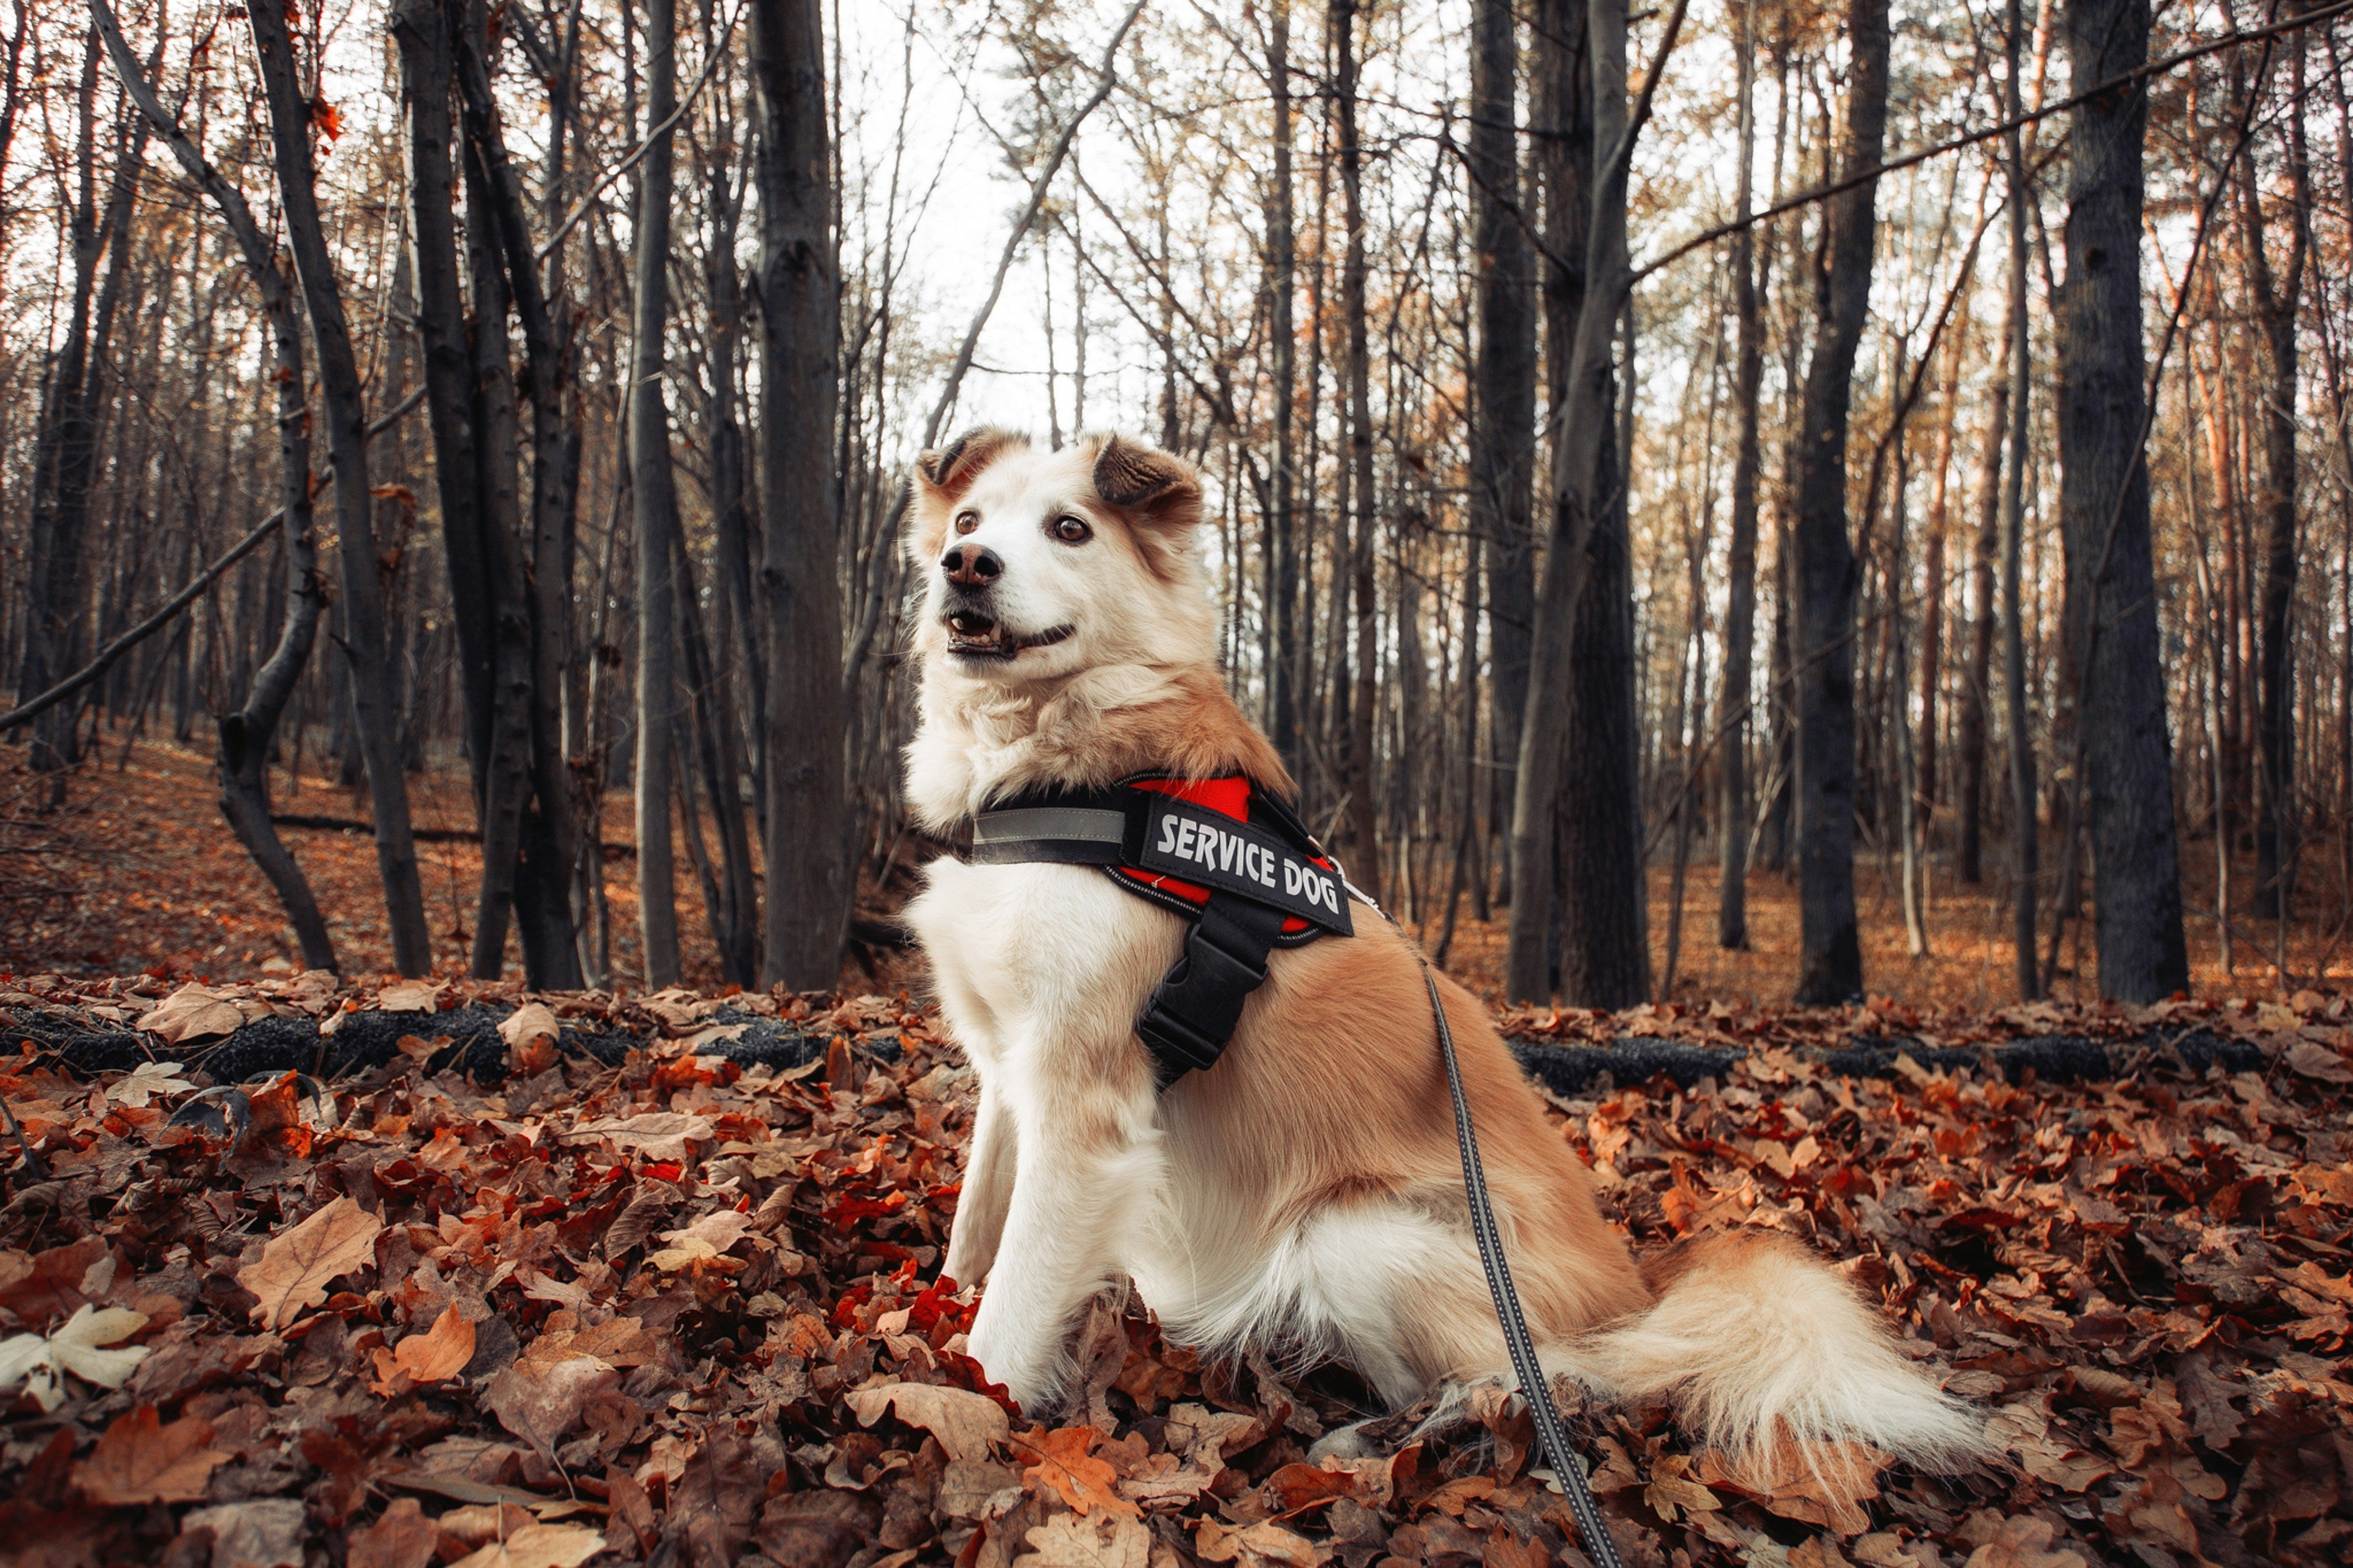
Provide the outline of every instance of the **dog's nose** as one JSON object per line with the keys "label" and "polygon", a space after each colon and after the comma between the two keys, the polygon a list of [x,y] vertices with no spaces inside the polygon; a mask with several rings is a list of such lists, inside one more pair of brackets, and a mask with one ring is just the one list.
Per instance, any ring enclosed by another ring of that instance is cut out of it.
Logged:
{"label": "dog's nose", "polygon": [[1002,563],[992,552],[976,544],[962,543],[950,548],[943,558],[943,566],[950,582],[964,587],[984,587],[993,583],[1002,574]]}

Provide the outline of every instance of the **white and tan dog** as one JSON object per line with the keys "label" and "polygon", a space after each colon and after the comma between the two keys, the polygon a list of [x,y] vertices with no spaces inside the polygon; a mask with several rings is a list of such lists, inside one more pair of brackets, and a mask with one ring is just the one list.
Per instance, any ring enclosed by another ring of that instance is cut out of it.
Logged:
{"label": "white and tan dog", "polygon": [[[1208,1352],[1332,1357],[1356,1369],[1393,1405],[1511,1373],[1471,1230],[1446,1083],[1418,956],[1393,927],[1360,909],[1354,935],[1278,952],[1219,1065],[1161,1091],[1134,1025],[1186,937],[1185,918],[1126,892],[1095,868],[1050,864],[970,865],[942,858],[905,916],[933,962],[944,1016],[980,1078],[976,1126],[944,1272],[961,1283],[987,1282],[968,1349],[1027,1407],[1051,1406],[1068,1387],[1072,1316],[1099,1287],[1131,1276],[1171,1339]],[[914,642],[922,664],[920,727],[908,752],[907,797],[919,820],[941,832],[1025,789],[1102,787],[1135,773],[1248,777],[1284,800],[1294,791],[1273,749],[1236,708],[1215,666],[1216,620],[1196,545],[1201,489],[1183,461],[1113,437],[1051,454],[1002,431],[979,430],[921,461],[905,549],[927,589]],[[1475,998],[1440,980],[1509,1258],[1547,1370],[1603,1398],[1665,1402],[1703,1441],[1755,1459],[1785,1439],[1863,1442],[1912,1461],[1945,1467],[1980,1451],[1978,1423],[1901,1356],[1873,1310],[1806,1248],[1760,1233],[1686,1244],[1641,1266],[1596,1207],[1588,1171],[1556,1132]]]}

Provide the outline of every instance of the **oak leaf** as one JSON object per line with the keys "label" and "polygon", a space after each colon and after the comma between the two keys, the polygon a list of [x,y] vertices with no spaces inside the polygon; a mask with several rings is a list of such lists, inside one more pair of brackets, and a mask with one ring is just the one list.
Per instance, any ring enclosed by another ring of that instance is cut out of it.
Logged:
{"label": "oak leaf", "polygon": [[385,1227],[382,1221],[345,1195],[326,1205],[290,1231],[269,1241],[259,1261],[238,1269],[237,1282],[258,1299],[250,1313],[266,1330],[283,1328],[301,1312],[326,1300],[328,1281],[374,1262],[374,1241]]}
{"label": "oak leaf", "polygon": [[1062,1514],[1025,1532],[1031,1550],[1012,1559],[1012,1568],[1148,1568],[1153,1536],[1139,1518],[1101,1513],[1090,1519],[1075,1514]]}
{"label": "oak leaf", "polygon": [[215,1429],[209,1421],[191,1415],[164,1426],[154,1405],[142,1405],[113,1421],[86,1459],[74,1467],[75,1482],[90,1500],[102,1506],[142,1506],[150,1503],[195,1501],[203,1497],[214,1468],[229,1461],[232,1456],[206,1447]]}
{"label": "oak leaf", "polygon": [[1103,1434],[1090,1426],[1060,1429],[1050,1433],[1039,1427],[1014,1436],[1011,1442],[1034,1456],[1036,1462],[1022,1470],[1023,1484],[1050,1486],[1073,1510],[1084,1515],[1099,1505],[1117,1513],[1140,1514],[1139,1509],[1116,1490],[1117,1473],[1108,1462],[1091,1457],[1090,1450]]}
{"label": "oak leaf", "polygon": [[1319,1568],[1331,1558],[1332,1548],[1310,1541],[1272,1522],[1259,1522],[1239,1530],[1229,1530],[1210,1517],[1200,1520],[1195,1539],[1196,1553],[1205,1561],[1237,1563],[1239,1568]]}

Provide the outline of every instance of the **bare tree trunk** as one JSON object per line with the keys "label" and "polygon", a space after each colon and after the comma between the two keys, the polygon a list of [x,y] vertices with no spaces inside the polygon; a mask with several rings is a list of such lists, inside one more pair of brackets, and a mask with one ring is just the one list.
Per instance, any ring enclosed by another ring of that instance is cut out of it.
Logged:
{"label": "bare tree trunk", "polygon": [[[838,391],[839,262],[831,234],[832,164],[828,141],[822,28],[818,0],[753,0],[751,60],[759,121],[760,261],[763,497],[760,598],[766,631],[765,857],[767,901],[761,979],[804,990],[835,984],[852,894],[842,735],[842,638],[836,578],[837,490],[827,481]],[[969,339],[958,359],[969,363]]]}
{"label": "bare tree trunk", "polygon": [[[2157,615],[2145,438],[2147,398],[2140,284],[2146,85],[2137,82],[2070,111],[2067,279],[2059,299],[2060,434],[2063,518],[2068,553],[2070,637],[2088,648],[2074,719],[2084,727],[2101,995],[2146,1005],[2189,985],[2176,840],[2171,751]],[[2073,80],[2097,81],[2121,76],[2146,62],[2150,22],[2147,0],[2077,0],[2063,12]]]}
{"label": "bare tree trunk", "polygon": [[[134,59],[105,0],[92,0],[91,11],[126,91],[193,181],[211,198],[239,247],[263,308],[275,358],[286,603],[277,646],[254,679],[240,708],[223,717],[218,725],[220,805],[226,821],[276,890],[310,969],[338,969],[332,941],[307,879],[271,823],[267,768],[278,723],[306,668],[325,600],[317,567],[311,492],[307,386],[301,330],[289,282],[242,195],[208,163],[165,108]],[[171,657],[167,649],[157,659],[158,675]]]}
{"label": "bare tree trunk", "polygon": [[1359,0],[1331,0],[1330,19],[1335,64],[1335,94],[1345,237],[1341,307],[1345,341],[1344,374],[1346,377],[1348,455],[1354,518],[1350,543],[1351,606],[1355,637],[1355,663],[1345,748],[1351,872],[1377,897],[1380,884],[1374,751],[1377,644],[1374,536],[1377,521],[1366,296],[1366,261],[1362,189],[1362,153],[1357,111],[1358,56],[1355,30]]}
{"label": "bare tree trunk", "polygon": [[2284,921],[2292,911],[2298,832],[2294,702],[2294,606],[2298,577],[2297,435],[2298,316],[2310,244],[2308,157],[2301,107],[2305,101],[2305,34],[2298,32],[2284,42],[2293,65],[2292,111],[2284,115],[2290,193],[2288,258],[2284,271],[2275,273],[2269,253],[2262,189],[2252,141],[2241,150],[2239,192],[2246,264],[2271,379],[2263,405],[2264,473],[2259,501],[2264,519],[2264,565],[2259,615],[2259,791],[2254,892],[2260,911]]}
{"label": "bare tree trunk", "polygon": [[[1294,514],[1295,467],[1295,340],[1296,234],[1293,163],[1293,114],[1290,76],[1289,0],[1270,0],[1268,78],[1273,107],[1273,200],[1268,220],[1274,436],[1271,552],[1272,568],[1263,610],[1272,625],[1266,674],[1272,738],[1294,780],[1303,775],[1300,684],[1304,671],[1300,625],[1301,574]],[[1085,324],[1082,292],[1080,395],[1082,413]]]}
{"label": "bare tree trunk", "polygon": [[432,959],[400,752],[397,707],[371,508],[364,396],[358,366],[317,203],[309,103],[298,85],[291,41],[283,10],[264,5],[247,13],[267,94],[282,220],[306,303],[317,354],[333,484],[343,591],[342,606],[354,721],[369,788],[375,845],[396,965],[405,976],[429,973]]}
{"label": "bare tree trunk", "polygon": [[[1800,873],[1801,955],[1795,1000],[1814,1005],[1861,999],[1863,984],[1852,877],[1855,747],[1852,639],[1855,625],[1855,562],[1848,531],[1846,453],[1853,363],[1867,313],[1874,245],[1874,179],[1834,197],[1826,213],[1825,275],[1817,290],[1820,323],[1804,391],[1794,480],[1797,626],[1793,641],[1799,700],[1799,837]],[[1853,0],[1848,17],[1851,49],[1842,178],[1874,167],[1880,160],[1886,109],[1889,44],[1887,0]]]}
{"label": "bare tree trunk", "polygon": [[[1490,730],[1498,777],[1506,777],[1515,760],[1520,718],[1525,710],[1529,606],[1534,588],[1533,551],[1535,350],[1535,296],[1516,131],[1517,20],[1509,0],[1478,0],[1473,11],[1472,121],[1470,152],[1477,277],[1478,347],[1473,371],[1474,414],[1469,500],[1470,524],[1489,563],[1494,667]],[[1540,60],[1554,51],[1540,34],[1551,20],[1547,12],[1538,16]],[[1466,685],[1461,700],[1472,701],[1476,689]],[[1544,117],[1549,105],[1535,105],[1532,112]]]}
{"label": "bare tree trunk", "polygon": [[669,258],[673,186],[672,132],[668,125],[676,105],[676,28],[674,0],[649,0],[647,10],[647,154],[640,167],[630,378],[629,440],[638,584],[638,669],[634,774],[640,936],[646,984],[659,989],[678,983],[680,965],[671,828],[672,731],[678,700],[672,539],[680,530],[665,384]]}
{"label": "bare tree trunk", "polygon": [[[2010,342],[2009,452],[2004,497],[2001,556],[2005,701],[2011,797],[2010,871],[2014,957],[2020,994],[2030,1000],[2041,993],[2034,937],[2039,854],[2035,768],[2027,706],[2021,572],[2024,473],[2030,455],[2029,377],[2031,373],[2027,294],[2028,203],[2032,200],[2020,130],[2014,123],[2007,135],[2010,253],[2009,315]],[[2021,113],[2022,20],[2019,0],[2009,0],[2006,42],[2006,110],[2013,123]]]}
{"label": "bare tree trunk", "polygon": [[[1987,763],[1987,721],[1997,616],[1995,602],[2003,468],[2010,388],[2005,375],[1994,379],[1974,503],[1976,517],[1970,574],[1970,644],[1955,736],[1959,771],[1956,808],[1955,869],[1957,881],[1973,887],[1982,883],[1982,835]],[[2006,327],[2001,339],[2006,346],[2010,334]]]}
{"label": "bare tree trunk", "polygon": [[[1757,489],[1761,464],[1759,424],[1764,345],[1763,278],[1770,275],[1769,257],[1760,268],[1755,251],[1752,227],[1743,227],[1733,238],[1730,262],[1736,325],[1735,414],[1736,427],[1728,525],[1727,595],[1721,706],[1725,723],[1719,789],[1719,891],[1717,941],[1723,950],[1745,950],[1749,944],[1746,900],[1746,856],[1752,810],[1748,769],[1753,651],[1755,636]],[[1744,0],[1738,50],[1738,120],[1736,216],[1746,220],[1752,208],[1752,169],[1755,154],[1754,89],[1757,0]]]}

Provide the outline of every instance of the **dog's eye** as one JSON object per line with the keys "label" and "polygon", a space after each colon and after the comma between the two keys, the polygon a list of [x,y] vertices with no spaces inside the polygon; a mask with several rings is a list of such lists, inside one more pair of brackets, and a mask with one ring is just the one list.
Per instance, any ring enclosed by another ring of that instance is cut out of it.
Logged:
{"label": "dog's eye", "polygon": [[979,526],[980,520],[976,511],[967,510],[957,513],[954,520],[954,528],[955,532],[960,535],[970,533]]}
{"label": "dog's eye", "polygon": [[1092,537],[1092,530],[1089,524],[1081,518],[1067,513],[1055,518],[1049,527],[1055,539],[1069,544],[1083,543]]}

